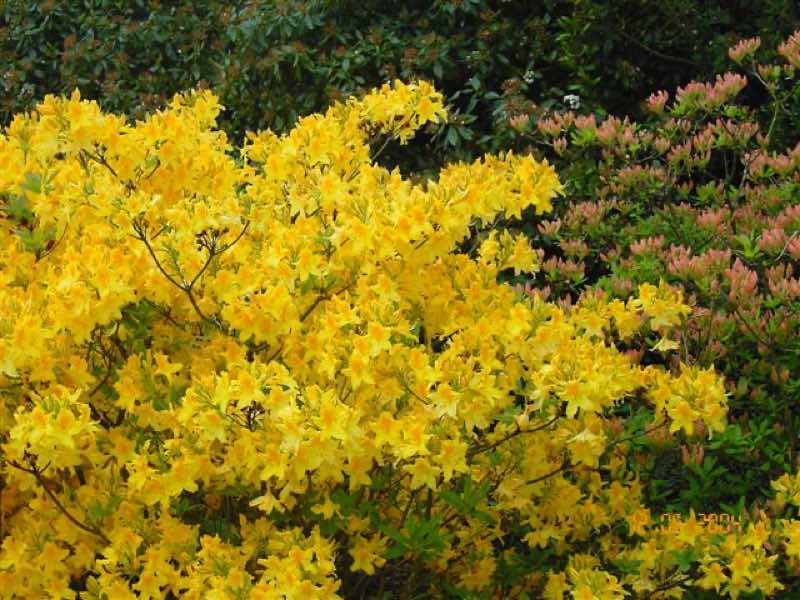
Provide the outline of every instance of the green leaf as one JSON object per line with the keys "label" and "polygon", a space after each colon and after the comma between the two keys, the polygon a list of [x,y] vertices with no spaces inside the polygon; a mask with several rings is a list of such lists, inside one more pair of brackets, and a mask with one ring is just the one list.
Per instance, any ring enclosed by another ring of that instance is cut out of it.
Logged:
{"label": "green leaf", "polygon": [[454,147],[458,145],[459,137],[456,127],[450,126],[447,131],[446,137],[445,138],[446,144]]}
{"label": "green leaf", "polygon": [[19,221],[32,221],[34,216],[29,208],[28,201],[25,196],[14,194],[10,194],[7,203],[3,208],[10,216]]}
{"label": "green leaf", "polygon": [[464,501],[460,495],[452,491],[448,490],[440,493],[440,498],[455,509],[460,513],[466,513],[469,509],[468,505]]}
{"label": "green leaf", "polygon": [[668,554],[668,564],[672,566],[677,566],[681,572],[686,572],[690,570],[694,562],[698,561],[699,555],[694,547],[690,547],[680,551],[675,550]]}
{"label": "green leaf", "polygon": [[611,561],[622,573],[627,574],[634,575],[638,575],[640,571],[640,567],[644,562],[640,560],[620,559],[616,559]]}
{"label": "green leaf", "polygon": [[24,183],[20,184],[20,188],[27,191],[37,194],[42,193],[42,180],[41,175],[34,173],[26,173]]}

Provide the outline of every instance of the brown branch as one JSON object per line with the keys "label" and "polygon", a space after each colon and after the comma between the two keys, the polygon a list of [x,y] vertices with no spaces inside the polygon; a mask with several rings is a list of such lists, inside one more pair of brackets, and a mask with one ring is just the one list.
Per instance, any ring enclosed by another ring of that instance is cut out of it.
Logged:
{"label": "brown branch", "polygon": [[741,314],[740,307],[736,306],[733,312],[734,316],[740,321],[753,336],[756,340],[758,342],[762,344],[774,352],[776,351],[772,343],[767,339],[765,339],[753,328],[751,323]]}
{"label": "brown branch", "polygon": [[131,182],[125,183],[123,182],[114,168],[110,164],[105,157],[98,152],[96,155],[92,154],[85,150],[82,150],[84,156],[96,162],[106,168],[118,181],[126,186],[130,191],[132,188]]}
{"label": "brown branch", "polygon": [[697,62],[681,57],[669,55],[649,47],[633,36],[621,29],[617,29],[617,32],[629,41],[633,43],[647,52],[662,59],[695,67],[701,66]]}
{"label": "brown branch", "polygon": [[221,254],[225,252],[236,244],[243,236],[246,232],[250,224],[249,220],[245,222],[242,230],[234,240],[228,244],[224,245],[216,254]]}
{"label": "brown branch", "polygon": [[46,251],[41,254],[36,256],[36,263],[42,260],[53,253],[57,247],[61,244],[65,237],[68,229],[69,223],[67,223],[64,228],[62,234],[59,239],[50,246]]}
{"label": "brown branch", "polygon": [[326,294],[322,294],[316,298],[313,302],[301,315],[299,320],[302,322],[310,315],[319,304],[325,300],[330,299]]}
{"label": "brown branch", "polygon": [[409,500],[406,506],[402,515],[398,530],[402,529],[405,523],[409,513],[412,505],[417,495],[422,488],[417,488],[412,491],[409,497]]}
{"label": "brown branch", "polygon": [[152,246],[146,236],[146,226],[135,220],[133,226],[135,232],[137,235],[136,239],[141,240],[144,244],[159,271],[174,285],[180,289],[185,291],[184,289],[184,285],[176,281],[163,267],[158,259]]}
{"label": "brown branch", "polygon": [[386,139],[378,150],[371,156],[371,160],[374,161],[381,155],[388,145],[394,138],[390,136],[386,138]]}
{"label": "brown branch", "polygon": [[[308,308],[301,313],[299,319],[302,323],[323,301],[328,300],[337,295],[347,290],[355,284],[355,280],[346,285],[338,291],[332,293],[324,292],[317,297]],[[253,358],[262,351],[269,348],[269,344],[265,342],[261,342],[248,350],[248,356]],[[283,345],[279,344],[275,351],[267,360],[268,363],[277,358],[281,353],[283,349]]]}
{"label": "brown branch", "polygon": [[356,280],[354,280],[345,285],[344,287],[333,293],[325,292],[318,296],[310,306],[301,314],[300,319],[301,322],[305,320],[321,302],[328,300],[337,295],[349,289],[355,284]]}
{"label": "brown branch", "polygon": [[466,457],[470,458],[480,453],[492,450],[509,440],[521,434],[528,434],[537,432],[547,428],[557,421],[561,417],[560,413],[545,423],[532,429],[522,430],[518,425],[516,430],[508,434],[499,440],[487,445],[474,448],[468,451]]}
{"label": "brown branch", "polygon": [[158,304],[146,298],[142,300],[152,306],[154,310],[170,323],[182,330],[185,330],[185,326],[181,323],[171,316],[170,312],[161,308]]}
{"label": "brown branch", "polygon": [[7,460],[6,464],[34,476],[38,483],[44,490],[48,496],[62,514],[70,520],[75,526],[84,531],[99,537],[105,544],[111,545],[111,540],[102,531],[94,527],[85,524],[81,522],[69,512],[55,495],[48,487],[42,475],[44,469],[40,470],[33,466],[27,468],[12,460]]}
{"label": "brown branch", "polygon": [[271,362],[277,358],[281,353],[283,349],[283,344],[279,345],[275,352],[267,359],[267,363]]}
{"label": "brown branch", "polygon": [[425,399],[416,393],[405,381],[401,381],[401,386],[411,395],[419,401],[426,405],[430,403]]}
{"label": "brown branch", "polygon": [[[208,257],[204,264],[188,284],[182,285],[171,279],[171,281],[186,293],[193,307],[199,316],[219,329],[224,333],[228,333],[227,327],[219,320],[205,315],[199,306],[193,292],[195,285],[207,270],[215,258],[219,256],[234,246],[242,238],[249,228],[250,221],[246,221],[242,229],[235,239],[229,243],[217,249],[217,242],[220,240],[217,234],[212,235],[213,239],[202,244],[202,245],[208,252]],[[157,260],[151,245],[147,242],[144,230],[141,226],[139,229],[140,237],[139,239],[144,242],[154,260]],[[161,272],[167,275],[164,269],[160,268]],[[159,232],[159,234],[165,229],[163,228]]]}
{"label": "brown branch", "polygon": [[568,458],[565,459],[561,466],[554,470],[544,475],[534,479],[525,482],[525,485],[532,485],[538,483],[558,474],[572,467],[573,466],[570,462]]}
{"label": "brown branch", "polygon": [[185,291],[190,292],[194,287],[197,282],[202,276],[208,268],[213,260],[217,255],[215,251],[215,243],[206,247],[209,253],[205,262],[201,268],[196,274],[186,287]]}
{"label": "brown branch", "polygon": [[[92,403],[87,401],[91,414],[94,419],[102,423],[107,429],[113,427],[113,423],[109,417]],[[89,398],[93,395],[107,383],[111,374],[111,370],[108,370],[102,381],[100,381],[90,393]]]}
{"label": "brown branch", "polygon": [[644,598],[644,600],[651,598],[655,594],[672,588],[683,584],[698,578],[696,577],[698,576],[689,574],[680,579],[675,580],[670,582],[666,582],[658,586],[648,593]]}
{"label": "brown branch", "polygon": [[[97,343],[101,349],[100,355],[106,367],[104,377],[88,392],[88,399],[90,400],[103,386],[107,384],[110,379],[114,369],[113,358],[98,338]],[[102,411],[98,408],[90,401],[87,401],[92,417],[103,424],[107,429],[113,426],[113,423],[106,413]],[[119,323],[117,323],[116,329],[113,335],[116,335],[119,329]]]}
{"label": "brown branch", "polygon": [[644,429],[642,432],[625,437],[614,440],[607,446],[601,455],[601,457],[616,446],[627,441],[631,441],[644,436],[666,426],[670,422],[665,420],[664,422],[660,424],[649,429]]}

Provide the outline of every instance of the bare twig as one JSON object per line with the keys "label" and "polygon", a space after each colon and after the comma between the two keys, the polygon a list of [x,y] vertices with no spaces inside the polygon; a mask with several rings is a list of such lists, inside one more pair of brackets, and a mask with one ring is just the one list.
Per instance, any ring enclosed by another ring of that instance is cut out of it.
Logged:
{"label": "bare twig", "polygon": [[638,39],[621,29],[617,29],[617,32],[621,34],[626,39],[654,56],[670,61],[684,64],[695,67],[699,66],[699,63],[685,58],[666,54],[648,46],[643,43]]}
{"label": "bare twig", "polygon": [[539,483],[568,469],[573,466],[570,461],[566,456],[561,466],[554,470],[544,475],[525,482],[526,485],[531,485]]}
{"label": "bare twig", "polygon": [[644,598],[646,600],[654,596],[653,595],[683,584],[693,580],[698,577],[695,575],[690,574],[680,578],[672,581],[668,581],[663,583],[655,588],[647,594]]}
{"label": "bare twig", "polygon": [[467,458],[470,458],[480,453],[492,450],[509,440],[519,435],[534,433],[547,428],[556,422],[561,417],[560,413],[545,423],[532,429],[522,430],[518,425],[517,429],[498,440],[490,444],[473,448],[467,452]]}
{"label": "bare twig", "polygon": [[200,318],[227,334],[228,330],[222,322],[205,314],[200,307],[194,292],[194,287],[211,264],[214,259],[234,246],[244,235],[249,227],[250,221],[246,221],[241,231],[233,241],[218,248],[219,234],[214,234],[201,240],[201,244],[208,252],[207,260],[201,268],[189,282],[180,282],[167,272],[159,260],[151,243],[165,228],[164,226],[153,238],[148,239],[146,224],[141,219],[134,221],[133,227],[136,234],[134,237],[143,243],[159,271],[174,285],[185,292],[193,308]]}
{"label": "bare twig", "polygon": [[62,514],[70,520],[75,526],[84,531],[92,534],[98,537],[105,543],[111,545],[111,540],[101,530],[81,522],[69,512],[55,495],[48,487],[42,473],[47,467],[41,470],[32,465],[31,468],[27,468],[12,460],[7,460],[6,464],[21,471],[25,472],[34,476],[37,482],[44,490],[48,496]]}
{"label": "bare twig", "polygon": [[41,254],[36,256],[36,263],[43,259],[52,254],[65,238],[69,225],[67,222],[62,233],[58,240],[51,245],[46,251]]}

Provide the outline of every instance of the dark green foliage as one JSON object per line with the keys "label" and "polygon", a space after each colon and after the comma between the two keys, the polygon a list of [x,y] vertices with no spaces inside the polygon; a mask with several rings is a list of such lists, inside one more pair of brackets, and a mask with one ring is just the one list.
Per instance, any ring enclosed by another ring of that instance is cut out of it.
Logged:
{"label": "dark green foliage", "polygon": [[177,91],[218,80],[220,71],[217,66],[225,50],[224,37],[233,12],[232,5],[223,1],[173,2],[103,0],[53,1],[33,2],[13,0],[4,2],[0,16],[0,53],[5,67],[0,98],[0,114],[5,123],[15,113],[29,109],[47,93],[68,93],[77,87],[85,97],[101,99],[104,108],[137,116],[158,105]]}
{"label": "dark green foliage", "polygon": [[30,108],[47,93],[69,93],[77,86],[85,97],[99,99],[106,109],[136,116],[161,105],[175,93],[193,87],[212,86],[227,107],[220,124],[237,139],[246,131],[268,127],[282,132],[300,116],[321,110],[333,100],[378,85],[389,79],[428,79],[445,92],[453,109],[451,122],[420,143],[433,144],[416,153],[387,149],[388,159],[419,171],[446,159],[467,158],[506,147],[513,136],[508,119],[532,105],[560,107],[564,94],[578,95],[584,108],[623,114],[637,113],[639,99],[658,87],[672,88],[694,77],[711,76],[725,60],[728,46],[737,39],[760,33],[768,46],[790,32],[798,17],[794,3],[776,0],[699,3],[689,0],[636,1],[546,0],[540,2],[473,0],[398,1],[372,0],[187,1],[51,0],[36,2],[9,0],[0,5],[0,55],[6,67],[0,90],[0,120],[5,123],[16,113]]}

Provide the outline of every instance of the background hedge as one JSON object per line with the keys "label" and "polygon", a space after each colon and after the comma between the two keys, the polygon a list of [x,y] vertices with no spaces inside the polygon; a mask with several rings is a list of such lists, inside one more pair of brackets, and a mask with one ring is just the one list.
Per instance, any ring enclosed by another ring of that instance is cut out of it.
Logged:
{"label": "background hedge", "polygon": [[418,170],[447,158],[467,158],[506,147],[512,137],[507,118],[527,102],[546,107],[558,106],[566,94],[578,94],[585,109],[624,115],[639,114],[639,100],[655,89],[671,89],[694,78],[711,77],[725,62],[728,45],[740,38],[760,34],[768,47],[786,36],[798,19],[798,7],[783,0],[723,0],[699,3],[691,0],[546,0],[534,3],[515,0],[455,0],[417,1],[358,0],[196,1],[118,0],[10,0],[0,4],[0,57],[6,66],[0,87],[0,119],[5,124],[14,113],[32,108],[46,93],[69,93],[77,86],[85,97],[98,99],[106,109],[139,117],[177,92],[198,86],[214,88],[227,108],[220,125],[238,140],[246,129],[286,130],[299,116],[323,109],[333,99],[369,88],[391,78],[428,79],[444,92],[459,117],[435,134],[432,152],[403,154],[405,164]]}

